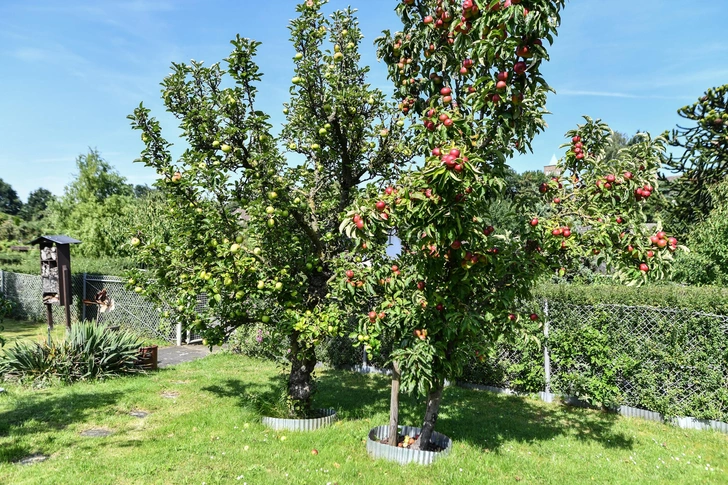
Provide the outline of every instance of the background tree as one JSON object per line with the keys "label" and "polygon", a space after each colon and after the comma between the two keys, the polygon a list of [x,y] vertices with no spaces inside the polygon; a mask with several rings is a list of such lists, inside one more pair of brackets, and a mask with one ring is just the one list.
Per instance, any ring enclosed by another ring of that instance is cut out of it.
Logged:
{"label": "background tree", "polygon": [[706,90],[697,103],[680,108],[677,113],[683,118],[691,122],[689,126],[679,126],[673,130],[669,145],[682,150],[677,157],[672,155],[664,162],[672,172],[681,176],[669,184],[670,190],[674,194],[674,202],[670,209],[670,223],[686,234],[690,223],[701,220],[708,216],[712,208],[713,199],[710,194],[710,187],[724,180],[728,175],[728,114],[726,110],[728,103],[728,84]]}
{"label": "background tree", "polygon": [[44,188],[39,188],[31,191],[26,202],[18,214],[27,221],[38,220],[44,218],[46,209],[49,203],[54,199],[54,195],[48,190]]}
{"label": "background tree", "polygon": [[[346,318],[328,296],[341,254],[351,243],[337,231],[341,212],[354,200],[363,181],[392,176],[406,160],[399,143],[402,126],[393,119],[394,107],[386,102],[382,93],[366,84],[367,69],[359,66],[358,46],[363,36],[351,9],[336,12],[328,19],[319,10],[325,2],[309,0],[297,6],[298,17],[290,23],[291,40],[296,51],[290,102],[285,106],[286,122],[279,141],[298,155],[287,162],[270,134],[269,116],[256,109],[255,101],[261,76],[253,60],[259,43],[237,37],[225,65],[173,64],[173,73],[163,81],[165,106],[178,118],[189,147],[178,161],[173,161],[159,124],[142,105],[131,118],[146,145],[140,160],[156,169],[161,178],[156,184],[166,198],[167,217],[164,238],[141,227],[131,240],[139,262],[151,271],[135,273],[131,279],[136,290],[160,302],[173,302],[172,316],[201,332],[210,343],[219,342],[235,328],[261,322],[273,326],[279,336],[288,338],[290,368],[287,391],[291,416],[310,416],[316,345],[328,335],[340,333]],[[202,313],[197,307],[197,295],[207,294],[210,308]]]}
{"label": "background tree", "polygon": [[91,149],[87,154],[80,155],[76,161],[78,171],[73,180],[65,187],[63,196],[49,200],[46,223],[56,232],[65,233],[84,242],[73,251],[86,256],[97,257],[113,257],[119,255],[119,250],[114,241],[114,233],[117,229],[128,230],[118,226],[117,221],[128,205],[134,203],[132,186],[95,150]]}
{"label": "background tree", "polygon": [[677,260],[672,275],[674,281],[692,285],[718,285],[725,286],[728,282],[728,179],[710,188],[711,202],[712,209],[708,217],[691,227],[690,238],[690,252],[682,254]]}
{"label": "background tree", "polygon": [[21,209],[23,204],[16,192],[12,187],[12,186],[0,178],[0,211],[10,215],[17,215]]}
{"label": "background tree", "polygon": [[[342,229],[357,240],[359,254],[369,254],[370,268],[351,268],[341,278],[341,289],[354,294],[355,306],[367,302],[369,312],[361,316],[358,339],[368,352],[376,352],[384,336],[395,341],[393,383],[389,444],[396,445],[397,403],[396,388],[400,385],[427,397],[422,432],[413,446],[427,449],[438,414],[445,380],[456,380],[474,347],[482,355],[493,352],[500,340],[532,339],[531,323],[540,319],[538,313],[519,315],[518,301],[527,301],[538,276],[562,266],[566,258],[596,256],[625,280],[644,281],[649,273],[658,276],[678,245],[660,232],[651,248],[640,207],[658,184],[656,172],[664,140],[642,136],[639,142],[610,160],[604,154],[612,143],[610,129],[601,122],[588,120],[570,134],[569,150],[559,166],[562,175],[540,187],[549,210],[547,216],[521,211],[513,229],[495,226],[486,214],[506,197],[509,157],[530,148],[532,137],[543,129],[547,86],[538,69],[547,56],[545,43],[552,43],[563,2],[542,0],[525,4],[492,3],[481,11],[475,2],[465,1],[462,5],[432,0],[408,0],[396,8],[405,29],[378,39],[379,53],[387,64],[399,96],[409,105],[415,146],[426,162],[397,180],[381,194],[375,186],[345,220]],[[402,239],[403,252],[393,265],[376,242],[393,229]]]}

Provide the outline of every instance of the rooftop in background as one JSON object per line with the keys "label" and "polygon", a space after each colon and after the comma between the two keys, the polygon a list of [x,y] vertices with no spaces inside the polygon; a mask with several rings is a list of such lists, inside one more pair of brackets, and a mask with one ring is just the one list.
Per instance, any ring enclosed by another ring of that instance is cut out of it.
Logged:
{"label": "rooftop in background", "polygon": [[550,176],[560,176],[562,172],[558,169],[556,165],[546,165],[543,170],[545,175]]}

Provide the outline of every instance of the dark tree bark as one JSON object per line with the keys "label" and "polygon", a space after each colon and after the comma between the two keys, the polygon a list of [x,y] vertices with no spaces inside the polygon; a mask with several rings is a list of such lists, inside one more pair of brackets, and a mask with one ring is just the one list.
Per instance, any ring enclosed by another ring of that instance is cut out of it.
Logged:
{"label": "dark tree bark", "polygon": [[311,400],[314,390],[314,385],[312,376],[316,362],[315,352],[300,348],[298,341],[299,332],[294,332],[290,337],[291,349],[290,355],[291,367],[288,384],[289,396],[292,400],[289,412],[292,418],[299,418],[310,417],[312,413],[311,404]]}
{"label": "dark tree bark", "polygon": [[390,410],[389,436],[388,441],[388,445],[397,447],[398,443],[398,420],[399,400],[400,378],[400,369],[397,362],[393,362],[392,383],[391,387]]}
{"label": "dark tree bark", "polygon": [[421,433],[413,447],[413,448],[423,450],[428,450],[431,445],[430,440],[437,420],[444,387],[442,383],[438,383],[430,391],[427,398],[427,404],[424,421]]}

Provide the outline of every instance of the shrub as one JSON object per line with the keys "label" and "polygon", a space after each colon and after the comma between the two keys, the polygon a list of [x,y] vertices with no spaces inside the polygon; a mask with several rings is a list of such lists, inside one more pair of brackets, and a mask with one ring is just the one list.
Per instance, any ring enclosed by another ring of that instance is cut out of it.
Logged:
{"label": "shrub", "polygon": [[230,350],[235,353],[239,353],[247,356],[272,360],[280,360],[284,358],[288,351],[287,339],[281,336],[275,334],[275,330],[272,326],[257,322],[256,324],[237,328],[230,336],[228,341]]}
{"label": "shrub", "polygon": [[[11,302],[2,295],[0,295],[0,332],[5,328],[1,325],[4,318],[6,316],[11,312],[12,306]],[[5,341],[0,333],[0,347],[4,347]]]}
{"label": "shrub", "polygon": [[141,372],[137,362],[140,339],[135,335],[126,331],[114,331],[92,322],[74,324],[70,333],[65,341],[39,344],[21,341],[6,349],[0,357],[0,377],[25,380],[41,380],[56,379],[68,383],[80,380],[103,379],[126,373]]}

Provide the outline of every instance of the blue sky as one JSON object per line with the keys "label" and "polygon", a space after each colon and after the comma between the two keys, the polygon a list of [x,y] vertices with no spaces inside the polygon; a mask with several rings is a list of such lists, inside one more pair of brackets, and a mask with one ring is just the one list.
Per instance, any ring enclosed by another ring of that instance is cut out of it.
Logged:
{"label": "blue sky", "polygon": [[[133,162],[142,147],[138,134],[130,129],[126,116],[143,100],[173,133],[175,121],[164,113],[159,98],[159,83],[168,72],[170,63],[193,59],[215,62],[229,54],[229,40],[237,33],[263,42],[258,61],[265,76],[259,99],[261,108],[272,115],[274,124],[282,122],[281,105],[287,100],[294,53],[288,42],[287,22],[295,13],[295,0],[252,1],[248,0],[1,0],[0,13],[0,178],[12,184],[24,201],[30,191],[41,186],[59,195],[73,176],[75,157],[94,146],[132,183],[153,183],[154,172]],[[675,110],[694,101],[706,88],[728,82],[728,49],[725,26],[728,0],[693,2],[670,0],[571,0],[564,12],[559,36],[550,51],[552,60],[543,70],[547,80],[558,92],[549,98],[549,129],[535,140],[533,154],[517,158],[512,164],[519,171],[542,168],[557,153],[565,131],[578,123],[583,113],[606,120],[615,130],[631,133],[641,129],[657,134],[679,122]],[[390,92],[383,65],[377,63],[371,41],[384,29],[398,29],[393,9],[398,0],[332,0],[328,8],[357,6],[365,40],[363,58],[372,68],[371,83]]]}

